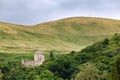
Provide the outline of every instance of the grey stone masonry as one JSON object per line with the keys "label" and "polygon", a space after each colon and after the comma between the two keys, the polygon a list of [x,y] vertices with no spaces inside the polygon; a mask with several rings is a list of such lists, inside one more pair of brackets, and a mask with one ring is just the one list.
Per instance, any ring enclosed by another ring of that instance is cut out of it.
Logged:
{"label": "grey stone masonry", "polygon": [[38,51],[37,50],[34,54],[34,60],[32,61],[22,59],[22,65],[27,67],[32,66],[33,67],[41,65],[45,60],[45,58],[42,52]]}

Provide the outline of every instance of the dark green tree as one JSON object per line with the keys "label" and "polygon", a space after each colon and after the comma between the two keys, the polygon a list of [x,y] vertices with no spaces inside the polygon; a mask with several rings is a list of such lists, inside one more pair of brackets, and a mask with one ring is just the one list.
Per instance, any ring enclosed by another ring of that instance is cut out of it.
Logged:
{"label": "dark green tree", "polygon": [[0,80],[2,80],[3,74],[1,70],[0,71]]}
{"label": "dark green tree", "polygon": [[118,59],[117,59],[113,67],[111,75],[112,76],[112,80],[120,80],[120,58]]}
{"label": "dark green tree", "polygon": [[52,72],[48,70],[43,71],[40,75],[35,76],[35,80],[54,80],[54,76]]}
{"label": "dark green tree", "polygon": [[51,51],[49,56],[50,60],[54,60],[55,58],[53,54],[53,51]]}

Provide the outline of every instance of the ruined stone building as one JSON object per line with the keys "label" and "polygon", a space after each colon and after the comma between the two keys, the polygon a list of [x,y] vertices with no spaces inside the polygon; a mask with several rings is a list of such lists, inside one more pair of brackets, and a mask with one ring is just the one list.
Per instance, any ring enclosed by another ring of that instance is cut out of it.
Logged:
{"label": "ruined stone building", "polygon": [[29,66],[33,66],[32,67],[41,65],[45,60],[45,58],[42,52],[36,51],[34,54],[34,60],[32,61],[22,59],[22,65],[27,66],[25,67]]}

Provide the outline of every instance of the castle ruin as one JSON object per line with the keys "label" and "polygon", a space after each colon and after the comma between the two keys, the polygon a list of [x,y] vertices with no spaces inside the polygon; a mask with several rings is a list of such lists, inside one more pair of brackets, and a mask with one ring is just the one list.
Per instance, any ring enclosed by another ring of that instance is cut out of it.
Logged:
{"label": "castle ruin", "polygon": [[33,67],[41,65],[45,60],[45,58],[42,52],[36,51],[34,54],[34,60],[32,61],[22,59],[22,65],[27,66],[25,67],[32,66]]}

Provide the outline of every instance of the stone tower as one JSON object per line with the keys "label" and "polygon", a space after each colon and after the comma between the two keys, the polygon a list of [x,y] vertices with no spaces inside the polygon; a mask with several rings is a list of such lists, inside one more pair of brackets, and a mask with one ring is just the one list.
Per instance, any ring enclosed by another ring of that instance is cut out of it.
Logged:
{"label": "stone tower", "polygon": [[28,66],[34,66],[32,67],[37,66],[38,66],[42,64],[45,60],[45,58],[42,52],[36,51],[34,54],[34,60],[32,61],[22,59],[22,63],[21,61],[22,65],[23,65],[27,67]]}
{"label": "stone tower", "polygon": [[34,58],[35,66],[40,65],[45,61],[45,60],[44,56],[42,52],[36,51],[34,54]]}

